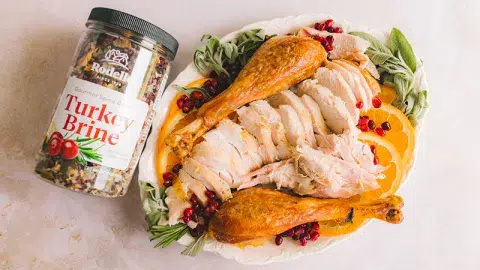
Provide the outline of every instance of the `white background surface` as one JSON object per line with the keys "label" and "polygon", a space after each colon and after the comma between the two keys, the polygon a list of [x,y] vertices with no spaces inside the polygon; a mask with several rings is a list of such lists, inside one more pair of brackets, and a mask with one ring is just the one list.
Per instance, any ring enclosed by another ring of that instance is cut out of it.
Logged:
{"label": "white background surface", "polygon": [[204,253],[194,259],[180,255],[181,246],[175,245],[163,250],[154,248],[148,237],[135,183],[125,198],[102,199],[62,190],[37,179],[32,172],[33,156],[39,146],[58,95],[65,84],[65,76],[78,39],[91,8],[104,6],[128,12],[164,28],[179,40],[180,46],[171,76],[173,77],[191,61],[193,51],[203,33],[223,35],[252,22],[303,13],[329,13],[338,18],[373,27],[398,27],[407,35],[415,50],[425,60],[430,90],[431,107],[421,134],[418,160],[409,182],[401,192],[406,202],[404,222],[397,226],[376,222],[347,241],[321,254],[304,257],[294,261],[253,268],[262,269],[452,269],[480,269],[480,201],[477,196],[480,185],[480,159],[475,153],[480,152],[478,109],[480,100],[479,50],[480,32],[480,0],[409,1],[320,1],[259,1],[160,1],[69,1],[59,0],[29,1],[10,1],[0,4],[0,269],[219,269],[244,269],[244,266],[209,253]]}

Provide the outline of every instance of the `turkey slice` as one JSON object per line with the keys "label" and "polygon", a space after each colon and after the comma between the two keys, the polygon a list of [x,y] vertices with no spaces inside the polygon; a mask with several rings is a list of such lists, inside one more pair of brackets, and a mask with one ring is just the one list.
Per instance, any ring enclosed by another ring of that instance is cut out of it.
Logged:
{"label": "turkey slice", "polygon": [[188,193],[186,194],[191,193],[195,194],[201,203],[205,206],[208,202],[208,198],[205,194],[206,189],[204,185],[199,181],[193,178],[182,169],[182,170],[179,171],[178,179],[186,189]]}
{"label": "turkey slice", "polygon": [[306,136],[304,128],[295,110],[291,106],[287,105],[279,105],[278,111],[281,117],[282,122],[286,130],[286,137],[288,141],[292,146],[296,146],[302,144],[306,142]]}
{"label": "turkey slice", "polygon": [[326,134],[330,133],[330,132],[327,127],[324,119],[322,115],[321,110],[319,106],[310,96],[306,95],[302,95],[300,99],[305,106],[308,110],[311,116],[313,125],[313,129],[315,134]]}

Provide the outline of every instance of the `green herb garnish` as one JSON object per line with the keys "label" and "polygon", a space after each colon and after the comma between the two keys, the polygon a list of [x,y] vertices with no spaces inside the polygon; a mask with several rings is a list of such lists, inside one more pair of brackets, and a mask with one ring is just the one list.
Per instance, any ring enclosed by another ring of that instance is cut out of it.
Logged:
{"label": "green herb garnish", "polygon": [[390,49],[370,34],[363,32],[350,32],[350,34],[360,37],[370,42],[370,46],[365,53],[376,66],[381,76],[383,83],[394,84],[397,94],[397,98],[394,102],[395,106],[401,109],[410,120],[414,126],[418,123],[418,120],[422,118],[428,106],[427,97],[427,90],[422,90],[414,89],[413,85],[414,79],[414,74],[417,69],[417,63],[415,55],[410,44],[401,31],[396,28],[393,28],[388,42],[391,48]]}
{"label": "green herb garnish", "polygon": [[205,232],[204,234],[200,236],[197,238],[185,248],[186,249],[181,252],[182,255],[191,256],[195,256],[199,254],[203,249],[207,240],[207,235]]}
{"label": "green herb garnish", "polygon": [[188,232],[188,226],[183,223],[179,223],[171,226],[167,225],[157,225],[151,226],[148,231],[152,233],[150,237],[150,241],[159,240],[155,246],[155,248],[160,247],[164,248],[168,246],[182,237]]}
{"label": "green herb garnish", "polygon": [[265,42],[265,35],[262,29],[252,29],[239,34],[236,38],[229,42],[221,43],[219,37],[207,34],[202,36],[201,41],[205,43],[196,49],[194,56],[194,63],[198,71],[207,78],[212,70],[219,75],[223,73],[230,78],[230,74],[228,72],[223,66],[227,63],[232,64],[238,62],[243,67],[256,50]]}

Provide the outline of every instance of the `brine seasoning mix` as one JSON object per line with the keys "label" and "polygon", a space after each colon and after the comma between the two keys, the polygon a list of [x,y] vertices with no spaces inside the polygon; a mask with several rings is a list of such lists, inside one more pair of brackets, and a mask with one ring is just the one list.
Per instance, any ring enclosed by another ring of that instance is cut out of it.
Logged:
{"label": "brine seasoning mix", "polygon": [[116,197],[125,195],[145,142],[170,69],[170,62],[174,59],[179,43],[169,34],[160,28],[134,16],[115,10],[104,8],[93,8],[86,24],[87,28],[80,40],[69,73],[66,85],[60,97],[51,122],[37,156],[35,170],[43,179],[62,187],[76,191],[104,197]]}

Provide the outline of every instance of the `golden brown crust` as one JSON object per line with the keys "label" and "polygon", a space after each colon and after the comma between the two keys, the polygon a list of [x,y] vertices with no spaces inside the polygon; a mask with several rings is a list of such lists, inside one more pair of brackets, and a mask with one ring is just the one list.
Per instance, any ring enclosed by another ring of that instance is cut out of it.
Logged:
{"label": "golden brown crust", "polygon": [[286,194],[279,191],[263,188],[251,188],[236,192],[232,199],[223,204],[209,223],[209,235],[218,241],[229,243],[239,243],[274,236],[300,224],[317,221],[335,220],[346,218],[353,208],[355,214],[354,218],[376,218],[393,223],[398,223],[402,220],[401,209],[403,202],[399,196],[392,196],[373,202],[364,203],[354,202],[350,199],[320,199],[304,197],[298,197]]}
{"label": "golden brown crust", "polygon": [[198,112],[198,117],[193,123],[170,135],[166,140],[166,144],[173,148],[176,154],[182,158],[188,154],[192,147],[195,140],[213,127],[220,121],[240,107],[252,101],[266,98],[274,94],[287,89],[305,79],[312,76],[316,70],[326,59],[326,52],[319,42],[312,39],[294,36],[273,37],[258,49],[236,79],[229,88],[209,102],[203,105]]}

